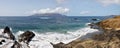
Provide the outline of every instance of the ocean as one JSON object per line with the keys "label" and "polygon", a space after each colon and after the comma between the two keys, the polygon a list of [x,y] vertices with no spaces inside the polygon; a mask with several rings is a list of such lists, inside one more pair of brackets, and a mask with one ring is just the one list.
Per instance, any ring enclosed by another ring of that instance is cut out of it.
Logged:
{"label": "ocean", "polygon": [[[5,26],[9,26],[12,30],[12,31],[16,37],[17,39],[17,36],[26,31],[29,30],[34,32],[36,36],[33,39],[30,43],[30,47],[33,48],[53,48],[51,44],[49,43],[51,42],[55,44],[60,42],[69,43],[69,42],[81,37],[89,33],[100,32],[96,29],[92,29],[88,26],[86,25],[89,23],[94,22],[98,22],[107,18],[109,17],[103,16],[68,16],[62,17],[58,16],[54,17],[56,16],[9,16],[11,17],[7,16],[9,17],[0,16],[0,32],[2,32],[2,31]],[[92,19],[98,19],[97,21],[93,21]]]}

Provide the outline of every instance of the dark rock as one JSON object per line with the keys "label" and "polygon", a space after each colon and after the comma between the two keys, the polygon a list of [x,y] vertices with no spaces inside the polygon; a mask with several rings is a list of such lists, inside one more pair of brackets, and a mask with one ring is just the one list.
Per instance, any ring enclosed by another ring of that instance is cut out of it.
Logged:
{"label": "dark rock", "polygon": [[65,45],[63,42],[61,42],[57,44],[50,43],[53,47],[54,48],[71,48],[73,47],[68,45],[68,47],[66,43]]}
{"label": "dark rock", "polygon": [[2,45],[2,42],[0,42],[0,45]]}
{"label": "dark rock", "polygon": [[49,43],[52,45],[53,45],[54,48],[64,48],[64,46],[65,44],[61,42],[57,44]]}
{"label": "dark rock", "polygon": [[3,42],[7,42],[4,40],[0,41]]}
{"label": "dark rock", "polygon": [[24,32],[24,33],[20,35],[19,42],[23,42],[22,41],[28,44],[32,39],[35,35],[34,33],[30,31],[28,31]]}
{"label": "dark rock", "polygon": [[10,30],[10,29],[7,25],[4,29],[3,33],[7,33],[10,39],[15,40],[15,37]]}
{"label": "dark rock", "polygon": [[100,19],[94,19],[96,18],[92,19],[94,21],[98,21]]}
{"label": "dark rock", "polygon": [[[3,33],[3,35],[0,35],[0,37],[5,38],[5,39],[10,39],[11,40],[14,41],[14,44],[13,45],[11,45],[11,48],[21,48],[24,47],[21,43],[18,43],[23,41],[24,43],[27,44],[25,45],[27,47],[29,48],[28,44],[29,45],[28,43],[32,40],[32,38],[36,35],[32,32],[31,31],[27,31],[20,35],[20,38],[18,38],[19,42],[15,40],[15,36],[12,33],[9,27],[7,26],[4,28],[4,31],[2,32]],[[3,40],[0,40],[0,45],[1,45],[7,41],[3,39]],[[6,48],[7,45],[6,46],[2,46]],[[7,36],[6,35],[4,36],[4,34],[7,34]],[[10,41],[10,43],[13,43],[13,42]],[[26,45],[27,45],[27,46]],[[0,48],[1,48],[1,47]]]}
{"label": "dark rock", "polygon": [[16,40],[11,48],[21,48],[21,46]]}

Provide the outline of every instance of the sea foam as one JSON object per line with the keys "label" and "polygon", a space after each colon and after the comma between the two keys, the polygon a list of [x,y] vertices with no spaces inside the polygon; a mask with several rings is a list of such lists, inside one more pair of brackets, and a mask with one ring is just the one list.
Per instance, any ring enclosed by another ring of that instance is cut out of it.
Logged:
{"label": "sea foam", "polygon": [[[90,27],[84,27],[86,28],[82,28],[73,32],[69,31],[66,32],[68,33],[62,33],[52,32],[40,33],[32,31],[36,34],[34,35],[36,35],[30,43],[29,47],[30,46],[32,48],[53,48],[51,44],[49,43],[51,42],[55,44],[61,42],[65,43],[66,44],[76,39],[81,38],[83,37],[81,36],[85,36],[86,39],[88,33],[94,34],[95,33],[101,33],[99,31],[95,29],[91,29]],[[25,31],[20,31],[15,35],[18,35],[24,32]]]}
{"label": "sea foam", "polygon": [[[87,34],[92,33],[90,34],[99,33],[101,32],[95,29],[91,29],[90,27],[84,27],[86,28],[82,28],[78,30],[74,31],[67,31],[67,33],[61,33],[55,32],[51,32],[41,33],[32,31],[35,33],[35,36],[32,40],[29,45],[31,48],[53,48],[51,44],[49,43],[51,42],[55,44],[61,42],[65,43],[66,44],[76,39],[80,38],[80,39],[85,36],[86,39],[87,35]],[[16,33],[15,34],[16,37],[24,32],[25,31],[19,31]],[[1,32],[3,29],[0,30],[0,31]]]}

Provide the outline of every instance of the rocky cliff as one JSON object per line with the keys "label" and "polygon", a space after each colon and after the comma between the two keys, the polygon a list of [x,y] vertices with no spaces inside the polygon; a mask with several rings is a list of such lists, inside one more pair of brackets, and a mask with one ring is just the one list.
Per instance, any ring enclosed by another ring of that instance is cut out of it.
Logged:
{"label": "rocky cliff", "polygon": [[98,26],[104,30],[104,32],[103,33],[94,35],[90,38],[82,40],[81,39],[77,39],[67,44],[61,43],[63,42],[56,44],[50,43],[52,44],[54,48],[120,48],[120,29],[119,31],[120,25],[120,16],[116,16],[116,17],[108,19],[101,21],[98,23],[97,24]]}

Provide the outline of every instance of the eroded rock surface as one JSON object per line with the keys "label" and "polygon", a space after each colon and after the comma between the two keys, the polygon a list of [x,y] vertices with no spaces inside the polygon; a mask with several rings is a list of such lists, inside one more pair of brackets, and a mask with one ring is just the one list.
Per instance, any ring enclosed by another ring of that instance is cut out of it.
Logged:
{"label": "eroded rock surface", "polygon": [[102,21],[96,24],[98,25],[98,26],[105,30],[120,30],[120,16],[115,16],[114,18],[110,18]]}

